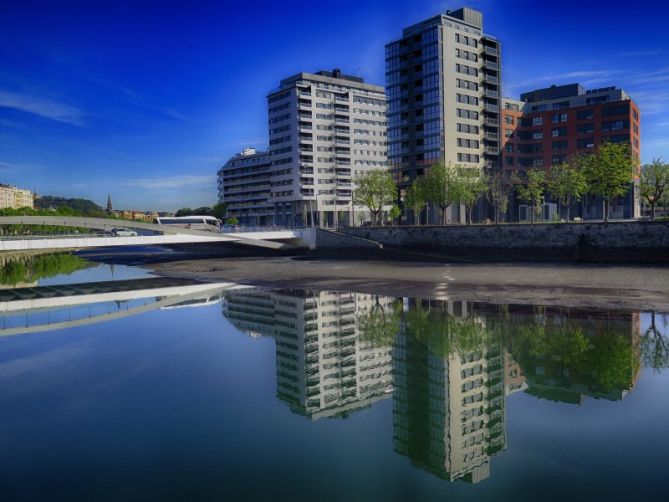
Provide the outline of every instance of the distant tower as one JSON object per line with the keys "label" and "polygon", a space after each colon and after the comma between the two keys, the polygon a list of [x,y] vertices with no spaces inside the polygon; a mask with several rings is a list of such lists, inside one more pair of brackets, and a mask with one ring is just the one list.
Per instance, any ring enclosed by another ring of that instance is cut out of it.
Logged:
{"label": "distant tower", "polygon": [[113,212],[113,208],[110,194],[108,194],[108,198],[107,202],[106,211],[108,214],[112,214]]}

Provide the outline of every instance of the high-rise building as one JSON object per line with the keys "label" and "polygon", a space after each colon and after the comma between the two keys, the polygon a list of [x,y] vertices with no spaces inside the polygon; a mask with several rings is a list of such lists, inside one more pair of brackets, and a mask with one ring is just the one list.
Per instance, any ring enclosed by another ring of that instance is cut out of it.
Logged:
{"label": "high-rise building", "polygon": [[30,190],[22,189],[6,184],[0,184],[0,209],[7,208],[11,208],[16,209],[25,207],[30,208],[34,208],[34,198],[33,194]]}
{"label": "high-rise building", "polygon": [[[599,146],[604,142],[618,143],[625,142],[629,144],[633,155],[638,162],[640,158],[640,112],[633,100],[621,89],[615,87],[587,90],[577,83],[540,89],[522,94],[520,100],[504,98],[502,111],[503,146],[501,163],[503,170],[523,173],[530,169],[545,169],[572,160],[578,155],[596,152]],[[633,184],[626,197],[611,206],[611,217],[635,218],[640,215],[639,199]],[[598,197],[590,197],[576,210],[582,218],[602,218],[602,202]],[[529,219],[529,211],[522,205],[512,209],[512,219]],[[554,212],[556,208],[547,207],[544,214]]]}
{"label": "high-rise building", "polygon": [[[496,166],[499,151],[500,99],[501,93],[500,42],[483,33],[482,13],[468,7],[438,15],[404,29],[401,38],[386,45],[386,72],[388,107],[388,135],[389,161],[401,191],[411,184],[416,177],[425,174],[430,165],[440,163],[482,168]],[[460,221],[464,216],[459,207],[453,207],[448,216],[451,221]]]}
{"label": "high-rise building", "polygon": [[257,151],[253,148],[245,148],[242,152],[235,155],[218,171],[218,194],[220,203],[225,203],[228,217],[236,217],[241,225],[269,225],[273,223],[274,208],[270,201],[271,196],[270,183],[270,175],[271,159],[268,151]]}
{"label": "high-rise building", "polygon": [[359,220],[366,208],[352,206],[353,179],[356,174],[387,167],[386,122],[386,101],[383,87],[364,83],[362,78],[343,74],[338,70],[296,74],[281,81],[279,87],[268,94],[269,143],[271,162],[271,204],[274,209],[274,222],[278,225],[301,225],[314,223],[323,226],[350,225],[354,219]]}

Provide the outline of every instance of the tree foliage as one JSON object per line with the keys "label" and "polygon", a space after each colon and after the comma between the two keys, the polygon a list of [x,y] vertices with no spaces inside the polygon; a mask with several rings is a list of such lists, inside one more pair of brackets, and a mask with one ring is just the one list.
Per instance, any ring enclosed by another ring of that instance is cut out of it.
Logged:
{"label": "tree foliage", "polygon": [[428,202],[432,203],[439,207],[441,214],[441,223],[446,224],[446,211],[456,200],[456,196],[454,182],[457,175],[456,170],[451,164],[447,166],[442,163],[431,165],[424,179],[425,187],[425,194]]}
{"label": "tree foliage", "polygon": [[654,159],[651,164],[646,165],[642,167],[639,183],[639,192],[641,197],[651,208],[651,218],[655,221],[656,213],[656,208],[658,204],[666,203],[669,198],[669,164],[662,163],[661,159]]}
{"label": "tree foliage", "polygon": [[533,224],[537,215],[540,214],[543,203],[546,184],[544,171],[542,170],[533,169],[528,171],[525,179],[517,185],[517,190],[518,198],[531,206],[531,223]]}
{"label": "tree foliage", "polygon": [[588,193],[602,197],[604,208],[604,220],[608,221],[610,204],[613,200],[626,194],[634,177],[635,163],[628,143],[618,143],[604,142],[596,153],[583,155],[577,157],[577,164],[584,174],[588,187]]}
{"label": "tree foliage", "polygon": [[385,206],[391,204],[395,201],[397,193],[396,186],[391,174],[387,170],[376,169],[356,175],[354,179],[353,203],[367,207],[372,215],[372,222],[375,226],[379,221],[379,215]]}
{"label": "tree foliage", "polygon": [[515,179],[502,171],[497,171],[488,177],[488,185],[486,195],[489,202],[493,207],[494,213],[495,223],[499,224],[503,215],[507,212],[510,194],[512,193],[515,183]]}
{"label": "tree foliage", "polygon": [[485,192],[487,187],[487,178],[479,167],[473,168],[458,166],[456,169],[456,175],[452,181],[451,191],[453,192],[453,196],[454,202],[464,205],[467,213],[467,223],[472,224],[472,210],[475,204]]}
{"label": "tree foliage", "polygon": [[412,210],[415,225],[420,225],[420,214],[427,201],[426,191],[426,183],[424,178],[420,177],[415,179],[411,186],[406,189],[405,198],[405,206]]}
{"label": "tree foliage", "polygon": [[560,206],[567,208],[567,222],[570,218],[570,208],[587,192],[587,184],[584,173],[574,164],[564,163],[552,167],[547,179],[547,189]]}
{"label": "tree foliage", "polygon": [[40,210],[55,210],[61,214],[69,214],[70,210],[72,216],[77,216],[105,217],[106,213],[102,207],[95,203],[87,199],[79,198],[67,198],[56,196],[46,196],[37,197],[34,202],[35,209]]}

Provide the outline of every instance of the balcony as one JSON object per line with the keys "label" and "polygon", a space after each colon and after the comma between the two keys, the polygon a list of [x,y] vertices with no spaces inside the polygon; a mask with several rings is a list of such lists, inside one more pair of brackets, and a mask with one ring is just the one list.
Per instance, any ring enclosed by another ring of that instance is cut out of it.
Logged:
{"label": "balcony", "polygon": [[498,105],[494,105],[486,104],[484,107],[485,111],[496,113],[499,113],[499,107]]}
{"label": "balcony", "polygon": [[486,132],[485,131],[484,136],[486,139],[496,140],[495,141],[499,139],[499,134],[494,132]]}
{"label": "balcony", "polygon": [[499,51],[497,48],[486,46],[484,46],[484,53],[487,54],[495,56],[497,56],[499,55]]}
{"label": "balcony", "polygon": [[499,149],[495,147],[487,146],[486,145],[484,152],[484,153],[489,154],[495,155],[499,154]]}
{"label": "balcony", "polygon": [[488,69],[497,71],[499,70],[499,66],[497,63],[489,62],[491,61],[486,61],[485,64],[485,68]]}
{"label": "balcony", "polygon": [[499,84],[499,80],[497,77],[485,75],[484,82],[489,83]]}
{"label": "balcony", "polygon": [[484,91],[484,95],[487,97],[493,98],[497,98],[499,97],[499,93],[496,91],[485,89]]}
{"label": "balcony", "polygon": [[490,126],[494,126],[499,127],[499,119],[495,118],[486,117],[484,120],[484,124]]}

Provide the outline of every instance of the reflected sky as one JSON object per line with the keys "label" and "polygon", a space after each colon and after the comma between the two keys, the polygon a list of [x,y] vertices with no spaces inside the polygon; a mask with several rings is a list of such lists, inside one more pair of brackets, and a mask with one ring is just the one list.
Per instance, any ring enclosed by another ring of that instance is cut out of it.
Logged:
{"label": "reflected sky", "polygon": [[[663,462],[669,445],[666,357],[667,315],[646,313],[467,303],[337,292],[212,288],[194,291],[191,285],[152,284],[164,293],[128,300],[146,305],[169,301],[136,314],[78,326],[0,338],[0,491],[7,499],[276,498],[340,500],[380,498],[525,499],[578,499],[649,495],[664,482]],[[70,305],[21,314],[56,317],[69,308],[113,309],[114,301],[80,305],[73,294]],[[151,292],[147,282],[138,281],[136,291]]]}

